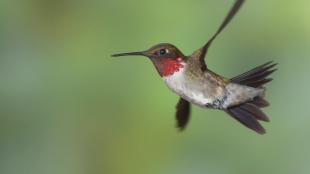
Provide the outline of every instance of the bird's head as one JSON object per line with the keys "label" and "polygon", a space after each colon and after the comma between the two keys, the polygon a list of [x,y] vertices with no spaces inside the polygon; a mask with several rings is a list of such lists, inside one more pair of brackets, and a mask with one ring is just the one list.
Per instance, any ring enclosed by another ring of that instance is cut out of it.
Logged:
{"label": "bird's head", "polygon": [[145,56],[149,58],[153,63],[159,73],[161,77],[164,77],[172,75],[176,72],[177,72],[184,68],[184,67],[186,63],[186,58],[178,48],[171,44],[165,43],[161,43],[163,44],[158,44],[145,51],[133,52],[117,54],[112,55],[113,57],[128,56]]}

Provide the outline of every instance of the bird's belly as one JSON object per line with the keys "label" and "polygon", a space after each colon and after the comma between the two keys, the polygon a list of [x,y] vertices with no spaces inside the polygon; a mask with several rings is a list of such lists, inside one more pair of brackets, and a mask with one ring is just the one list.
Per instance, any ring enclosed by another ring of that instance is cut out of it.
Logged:
{"label": "bird's belly", "polygon": [[184,78],[182,73],[177,74],[176,72],[174,75],[167,77],[163,78],[165,82],[170,89],[181,97],[190,102],[199,106],[203,106],[204,107],[209,104],[213,102],[215,100],[209,94],[207,90],[204,90],[201,85],[192,82],[185,79]]}
{"label": "bird's belly", "polygon": [[177,93],[182,97],[188,101],[199,106],[206,107],[207,105],[212,103],[214,101],[204,93],[203,93],[199,91],[183,90],[184,91],[175,92]]}

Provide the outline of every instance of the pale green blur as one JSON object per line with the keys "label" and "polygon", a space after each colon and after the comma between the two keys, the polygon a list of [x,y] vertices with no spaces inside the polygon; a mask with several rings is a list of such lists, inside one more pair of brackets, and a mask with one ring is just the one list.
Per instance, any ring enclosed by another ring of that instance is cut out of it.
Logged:
{"label": "pale green blur", "polygon": [[310,174],[310,112],[309,108],[310,70],[310,0],[288,1],[247,1],[237,16],[213,44],[206,60],[209,68],[227,77],[232,77],[270,60],[279,61],[279,70],[273,75],[274,81],[268,85],[267,99],[273,104],[265,110],[271,118],[271,123],[263,123],[268,133],[262,136],[250,131],[222,112],[194,107],[191,120],[185,132],[180,133],[175,128],[174,112],[178,97],[168,90],[149,61],[142,57],[132,57],[110,58],[111,54],[123,52],[144,50],[155,44],[162,42],[169,42],[176,45],[187,55],[202,45],[215,31],[234,1],[193,0],[166,1],[134,0],[91,0],[87,1],[75,0],[1,0],[0,7],[0,174],[199,174]]}

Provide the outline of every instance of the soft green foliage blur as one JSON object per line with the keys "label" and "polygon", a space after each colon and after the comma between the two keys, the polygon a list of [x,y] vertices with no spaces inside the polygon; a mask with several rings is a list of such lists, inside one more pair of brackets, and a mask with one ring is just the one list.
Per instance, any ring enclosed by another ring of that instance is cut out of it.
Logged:
{"label": "soft green foliage blur", "polygon": [[272,1],[268,0],[252,1],[248,0],[232,22],[213,44],[206,60],[209,68],[227,77],[232,77],[270,60],[279,61],[279,70],[273,75],[274,81],[268,85],[267,98],[273,104],[265,110],[271,118],[271,123],[262,123],[268,131],[266,135],[260,136],[242,126],[223,112],[193,107],[191,120],[186,130],[181,133],[176,130],[174,117],[175,107],[178,97],[168,90],[149,61],[141,57],[110,58],[111,54],[120,52],[144,50],[157,43],[168,42],[175,44],[187,55],[201,46],[214,33],[233,2],[232,0],[186,0],[172,1],[160,0],[154,1],[146,0],[42,0],[0,0],[0,174],[197,174],[293,174],[310,174],[310,141],[309,137],[310,127],[309,95],[310,83],[309,77],[310,53],[310,0],[286,1]]}

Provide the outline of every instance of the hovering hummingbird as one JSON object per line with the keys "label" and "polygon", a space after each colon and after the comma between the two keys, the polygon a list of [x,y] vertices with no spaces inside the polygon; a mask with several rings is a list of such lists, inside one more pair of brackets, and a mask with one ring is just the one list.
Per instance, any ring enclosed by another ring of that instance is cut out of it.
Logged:
{"label": "hovering hummingbird", "polygon": [[113,57],[126,56],[146,56],[152,61],[159,74],[170,89],[180,97],[179,101],[176,107],[176,114],[177,126],[181,131],[185,128],[189,120],[190,112],[190,103],[204,108],[208,108],[222,110],[244,125],[260,134],[264,134],[265,130],[257,120],[268,122],[269,118],[260,109],[266,107],[270,104],[264,99],[265,91],[264,85],[273,79],[267,77],[276,70],[274,62],[268,62],[249,71],[230,79],[221,76],[210,70],[207,66],[204,60],[208,49],[214,40],[227,25],[235,15],[243,4],[244,0],[236,0],[230,11],[217,31],[205,45],[189,56],[185,56],[178,48],[171,44],[167,43],[158,44],[145,51],[125,53],[112,55]]}

